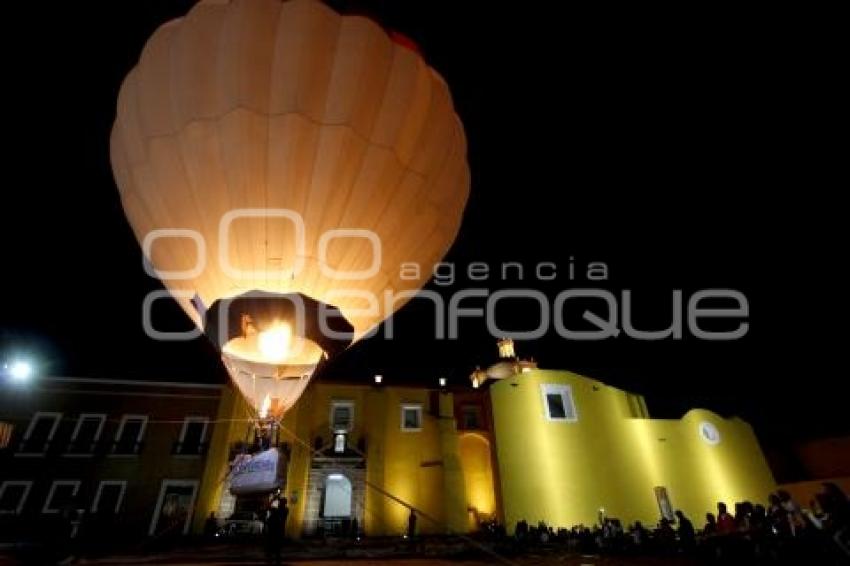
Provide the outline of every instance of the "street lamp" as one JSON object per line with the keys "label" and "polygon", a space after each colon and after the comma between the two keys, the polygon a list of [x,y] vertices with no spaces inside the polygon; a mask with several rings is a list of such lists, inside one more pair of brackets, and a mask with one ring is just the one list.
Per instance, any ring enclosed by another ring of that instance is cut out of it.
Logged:
{"label": "street lamp", "polygon": [[22,383],[27,382],[33,374],[33,368],[30,362],[23,360],[17,360],[5,365],[4,368],[13,382]]}

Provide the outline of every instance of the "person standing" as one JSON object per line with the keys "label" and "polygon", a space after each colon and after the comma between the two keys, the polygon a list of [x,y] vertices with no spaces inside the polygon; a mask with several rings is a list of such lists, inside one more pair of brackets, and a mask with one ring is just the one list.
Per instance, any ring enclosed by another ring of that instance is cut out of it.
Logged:
{"label": "person standing", "polygon": [[283,540],[285,520],[288,513],[288,508],[286,508],[286,500],[274,498],[272,501],[268,510],[265,523],[265,530],[266,552],[267,560],[277,566],[281,565],[281,552]]}
{"label": "person standing", "polygon": [[408,519],[408,524],[407,535],[408,539],[412,541],[415,535],[416,530],[417,516],[415,510],[411,507],[410,512]]}
{"label": "person standing", "polygon": [[720,535],[730,535],[736,532],[737,528],[736,522],[733,516],[728,513],[726,504],[720,501],[717,505],[718,510],[717,519],[717,530]]}
{"label": "person standing", "polygon": [[677,518],[678,527],[677,531],[680,547],[684,553],[689,554],[693,551],[696,543],[695,530],[692,523],[684,514],[681,510],[677,510],[675,514]]}

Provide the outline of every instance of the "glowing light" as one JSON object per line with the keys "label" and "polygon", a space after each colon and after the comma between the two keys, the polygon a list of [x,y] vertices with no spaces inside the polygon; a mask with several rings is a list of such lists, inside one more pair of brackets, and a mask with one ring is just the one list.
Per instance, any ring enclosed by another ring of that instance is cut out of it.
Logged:
{"label": "glowing light", "polygon": [[25,361],[17,361],[12,363],[9,369],[9,373],[13,381],[22,382],[28,381],[32,374],[32,368],[31,364]]}
{"label": "glowing light", "polygon": [[264,331],[260,332],[258,339],[258,346],[261,353],[267,360],[275,362],[283,361],[289,355],[292,338],[292,331],[290,326],[285,323],[279,323]]}
{"label": "glowing light", "polygon": [[271,398],[269,394],[266,394],[261,405],[259,413],[260,418],[264,419],[268,417],[268,415],[271,405]]}
{"label": "glowing light", "polygon": [[445,387],[447,382],[445,377],[440,377],[439,380],[439,386],[441,387]]}
{"label": "glowing light", "polygon": [[336,473],[332,473],[327,476],[327,479],[331,481],[340,481],[344,479],[344,475]]}
{"label": "glowing light", "polygon": [[500,358],[504,359],[508,359],[515,358],[516,356],[514,347],[514,343],[512,339],[500,339],[497,343]]}
{"label": "glowing light", "polygon": [[472,387],[477,389],[479,386],[480,385],[477,377],[473,377],[472,380]]}
{"label": "glowing light", "polygon": [[379,374],[376,374],[374,377],[374,382],[377,384],[381,384],[383,379],[383,376]]}

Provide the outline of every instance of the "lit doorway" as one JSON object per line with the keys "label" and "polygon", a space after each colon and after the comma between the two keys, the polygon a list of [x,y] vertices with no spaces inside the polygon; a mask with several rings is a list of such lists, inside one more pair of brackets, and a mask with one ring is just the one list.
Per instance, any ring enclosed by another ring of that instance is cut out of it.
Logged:
{"label": "lit doorway", "polygon": [[330,519],[342,519],[351,517],[352,503],[352,485],[349,479],[345,475],[338,473],[333,473],[326,476],[324,497],[323,517]]}

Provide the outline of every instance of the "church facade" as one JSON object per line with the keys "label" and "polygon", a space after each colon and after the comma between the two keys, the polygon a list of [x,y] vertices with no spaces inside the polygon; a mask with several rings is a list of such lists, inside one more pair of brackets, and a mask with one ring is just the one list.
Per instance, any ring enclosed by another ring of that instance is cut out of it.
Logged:
{"label": "church facade", "polygon": [[[301,400],[285,416],[273,440],[280,450],[281,493],[289,502],[288,534],[293,537],[352,532],[373,536],[401,536],[406,532],[411,508],[417,510],[417,532],[434,534],[472,532],[491,520],[505,524],[510,532],[519,519],[564,527],[594,524],[603,516],[652,524],[679,508],[698,523],[721,502],[764,501],[776,485],[752,428],[739,418],[724,418],[710,411],[694,408],[678,420],[650,419],[643,397],[568,371],[540,369],[530,363],[491,380],[473,378],[473,387],[423,388],[392,386],[383,381],[365,385],[319,382],[310,385]],[[221,402],[219,425],[214,432],[195,517],[196,530],[211,511],[222,519],[241,509],[260,508],[264,501],[230,496],[226,478],[236,445],[246,441],[251,410],[241,398],[232,394]]]}

